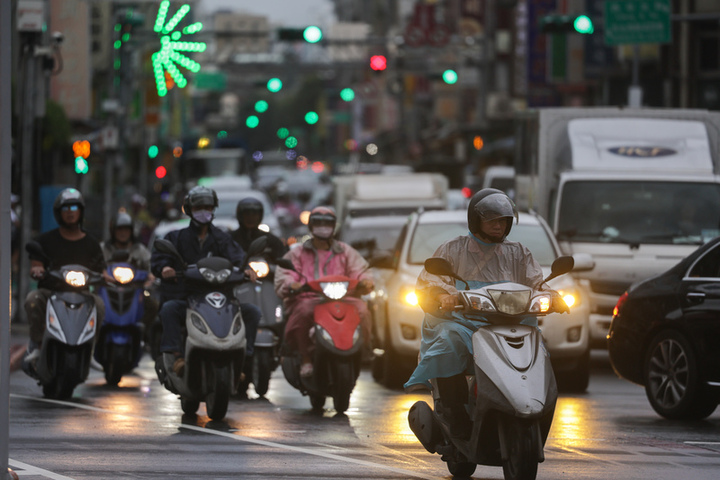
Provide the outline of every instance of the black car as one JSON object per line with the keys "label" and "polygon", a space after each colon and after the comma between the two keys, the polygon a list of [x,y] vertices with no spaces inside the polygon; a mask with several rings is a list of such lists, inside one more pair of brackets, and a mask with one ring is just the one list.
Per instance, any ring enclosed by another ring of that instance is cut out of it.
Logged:
{"label": "black car", "polygon": [[720,236],[706,243],[665,273],[635,284],[620,298],[616,306],[608,336],[608,351],[613,368],[619,376],[645,387],[647,396],[654,410],[662,416],[671,419],[703,419],[712,414],[720,401]]}

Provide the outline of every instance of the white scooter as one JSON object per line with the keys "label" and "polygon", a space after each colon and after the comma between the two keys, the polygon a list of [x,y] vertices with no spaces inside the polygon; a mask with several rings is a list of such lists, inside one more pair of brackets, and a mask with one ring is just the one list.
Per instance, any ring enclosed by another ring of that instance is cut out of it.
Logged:
{"label": "white scooter", "polygon": [[[232,265],[230,261],[221,257],[208,257],[200,259],[196,265],[186,265],[172,243],[164,239],[157,239],[154,245],[157,250],[175,257],[179,265],[185,266],[183,276],[192,293],[188,297],[188,305],[186,313],[185,367],[181,377],[171,369],[176,358],[170,353],[163,353],[157,358],[155,368],[160,382],[170,391],[179,395],[183,412],[187,414],[195,414],[201,401],[206,403],[208,417],[219,422],[226,416],[230,396],[236,392],[241,378],[247,342],[245,328],[239,305],[234,299],[233,288],[240,283],[249,281],[243,270]],[[251,244],[248,255],[255,255],[264,250],[267,240],[262,236]]]}
{"label": "white scooter", "polygon": [[[432,274],[452,277],[466,284],[466,290],[458,292],[462,305],[455,310],[473,318],[483,317],[490,325],[481,327],[473,334],[472,339],[475,374],[468,377],[469,391],[466,408],[472,423],[471,434],[467,440],[452,435],[449,426],[425,401],[418,401],[411,407],[408,417],[410,427],[428,452],[440,454],[450,473],[459,477],[470,477],[477,465],[502,466],[505,480],[535,480],[538,464],[544,461],[544,447],[552,422],[557,396],[557,387],[549,358],[539,329],[519,323],[525,318],[569,310],[562,299],[553,290],[537,290],[515,283],[500,283],[470,290],[467,282],[456,275],[447,261],[441,258],[430,258],[425,261],[425,270]],[[545,281],[571,271],[574,264],[572,257],[560,257],[552,264],[552,272]],[[432,380],[434,403],[438,404],[437,385]]]}

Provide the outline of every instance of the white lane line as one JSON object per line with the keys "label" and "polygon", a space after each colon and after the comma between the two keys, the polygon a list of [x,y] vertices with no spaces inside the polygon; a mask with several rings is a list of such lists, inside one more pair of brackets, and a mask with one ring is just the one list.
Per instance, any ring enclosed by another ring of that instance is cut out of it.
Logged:
{"label": "white lane line", "polygon": [[16,471],[19,477],[25,476],[36,475],[41,475],[48,478],[55,480],[75,480],[70,477],[65,476],[40,468],[11,459],[8,459],[8,463],[11,468],[16,469],[22,469],[22,471]]}
{"label": "white lane line", "polygon": [[[311,449],[272,442],[227,432],[219,431],[191,425],[179,424],[177,428],[181,428],[224,437],[239,441],[311,455],[348,463],[389,471],[399,474],[406,475],[412,478],[420,478],[428,480],[437,480],[438,477],[425,474],[366,461],[318,451]],[[10,397],[15,398],[38,401],[88,410],[95,412],[133,418],[149,422],[167,424],[166,420],[161,420],[128,413],[121,413],[97,407],[69,402],[58,400],[35,397],[11,393]],[[68,477],[57,477],[61,480]]]}
{"label": "white lane line", "polygon": [[720,445],[720,442],[699,441],[686,441],[682,443],[693,445]]}

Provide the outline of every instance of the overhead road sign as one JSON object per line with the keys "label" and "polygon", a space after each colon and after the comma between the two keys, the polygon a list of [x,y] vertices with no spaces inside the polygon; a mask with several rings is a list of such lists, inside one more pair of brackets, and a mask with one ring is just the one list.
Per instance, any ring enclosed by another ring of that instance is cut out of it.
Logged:
{"label": "overhead road sign", "polygon": [[669,43],[671,39],[671,7],[670,0],[605,0],[605,44],[610,45],[616,45],[650,43]]}

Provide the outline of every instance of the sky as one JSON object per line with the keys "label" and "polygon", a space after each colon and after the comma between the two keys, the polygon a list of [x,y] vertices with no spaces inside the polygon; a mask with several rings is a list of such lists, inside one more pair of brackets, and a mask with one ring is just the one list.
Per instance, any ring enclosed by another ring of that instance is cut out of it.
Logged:
{"label": "sky", "polygon": [[271,23],[283,26],[294,27],[316,24],[321,26],[331,24],[335,19],[331,0],[201,0],[201,7],[203,11],[210,12],[220,9],[225,9],[233,11],[243,11],[254,14],[266,15]]}

